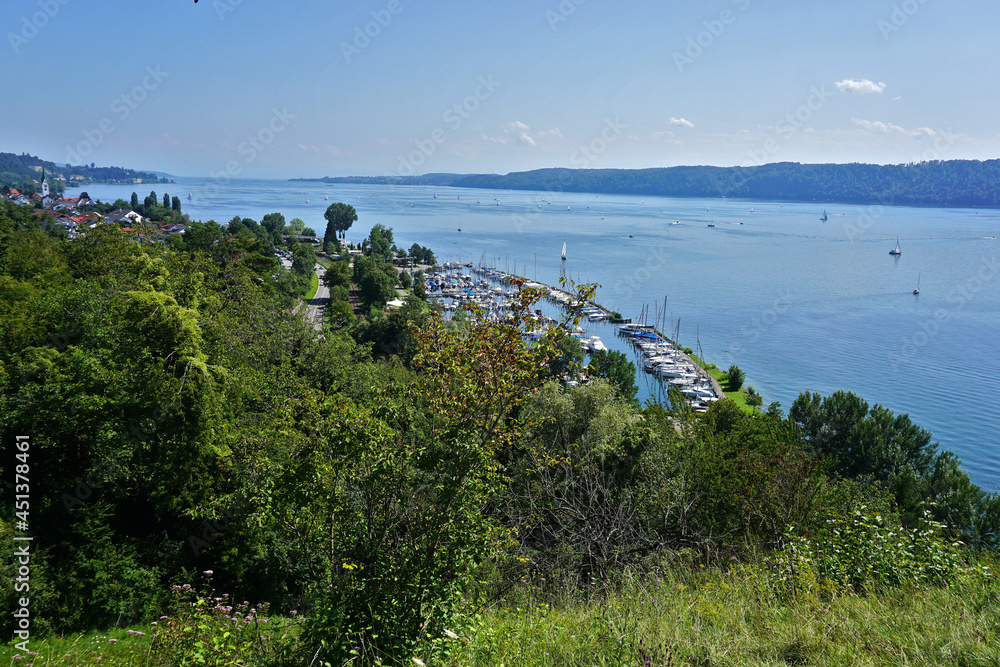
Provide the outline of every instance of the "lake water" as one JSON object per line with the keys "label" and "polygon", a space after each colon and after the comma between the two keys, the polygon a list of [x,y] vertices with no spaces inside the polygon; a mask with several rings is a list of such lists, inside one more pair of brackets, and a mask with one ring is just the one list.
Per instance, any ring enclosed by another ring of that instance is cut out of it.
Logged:
{"label": "lake water", "polygon": [[[1000,211],[695,199],[404,186],[372,186],[253,180],[227,182],[182,178],[176,184],[149,186],[88,185],[85,189],[93,198],[128,200],[133,189],[142,198],[152,189],[181,197],[184,211],[194,219],[226,221],[236,215],[260,220],[265,213],[280,212],[288,219],[299,217],[322,235],[326,206],[340,200],[355,207],[359,217],[347,237],[359,242],[376,222],[393,228],[397,245],[406,248],[416,242],[434,249],[440,261],[484,262],[554,285],[563,269],[574,281],[601,283],[597,301],[634,319],[648,306],[648,322],[659,316],[670,331],[680,319],[680,343],[695,348],[699,342],[706,358],[724,368],[736,362],[768,403],[778,400],[786,411],[799,392],[849,390],[895,411],[909,413],[914,422],[932,431],[941,447],[957,452],[974,482],[991,491],[1000,489],[1000,248]],[[611,325],[587,326],[612,348],[632,351],[615,337]],[[640,398],[656,393],[640,371]],[[569,259],[562,265],[559,252],[565,240]],[[902,256],[889,256],[898,236]]]}

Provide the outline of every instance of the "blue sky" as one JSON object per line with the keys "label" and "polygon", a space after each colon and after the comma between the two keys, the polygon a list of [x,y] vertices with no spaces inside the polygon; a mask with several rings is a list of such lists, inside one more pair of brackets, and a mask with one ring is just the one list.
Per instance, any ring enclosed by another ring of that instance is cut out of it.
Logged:
{"label": "blue sky", "polygon": [[55,161],[156,169],[187,176],[296,177],[454,172],[499,173],[550,166],[628,168],[689,164],[746,165],[780,161],[897,163],[935,159],[1000,158],[1000,42],[996,38],[1000,4],[983,0],[830,0],[824,3],[769,0],[652,1],[613,3],[602,0],[505,1],[399,0],[264,2],[257,0],[103,0],[4,0],[0,16],[5,43],[0,44],[0,151],[31,153]]}

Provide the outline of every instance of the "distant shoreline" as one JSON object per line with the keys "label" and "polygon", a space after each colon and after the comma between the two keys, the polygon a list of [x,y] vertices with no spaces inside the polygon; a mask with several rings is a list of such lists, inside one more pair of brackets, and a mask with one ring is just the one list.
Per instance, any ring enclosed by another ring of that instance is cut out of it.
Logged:
{"label": "distant shoreline", "polygon": [[318,182],[331,184],[410,185],[507,190],[717,199],[801,203],[962,208],[1000,208],[1000,163],[999,159],[986,161],[968,160],[939,161],[897,165],[777,163],[747,167],[690,166],[640,169],[575,169],[553,168],[504,174],[468,174],[434,173],[417,176],[359,176],[287,179],[291,182]]}

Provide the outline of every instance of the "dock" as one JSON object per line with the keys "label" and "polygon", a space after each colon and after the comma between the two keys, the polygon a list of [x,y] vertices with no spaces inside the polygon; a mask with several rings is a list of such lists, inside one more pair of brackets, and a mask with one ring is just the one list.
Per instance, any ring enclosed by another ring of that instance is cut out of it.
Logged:
{"label": "dock", "polygon": [[[490,267],[455,264],[444,264],[445,272],[428,274],[428,290],[453,301],[444,307],[449,311],[466,303],[477,303],[484,318],[502,320],[510,310],[509,290],[515,285],[539,290],[545,300],[569,313],[592,322],[606,322],[619,325],[615,333],[629,341],[638,353],[640,369],[661,382],[665,389],[672,388],[679,390],[694,410],[704,412],[714,402],[724,398],[723,390],[711,374],[682,349],[679,345],[657,330],[654,325],[638,324],[620,317],[611,317],[613,312],[593,300],[580,301],[576,295],[562,289],[522,277],[516,274]],[[529,339],[539,337],[545,328],[557,324],[554,319],[545,317],[539,309],[535,315],[540,328],[527,334]],[[584,338],[578,331],[571,331],[570,335],[576,335],[589,353],[605,347],[598,337]],[[471,275],[466,275],[463,269],[470,269]],[[457,269],[459,273],[448,273]]]}

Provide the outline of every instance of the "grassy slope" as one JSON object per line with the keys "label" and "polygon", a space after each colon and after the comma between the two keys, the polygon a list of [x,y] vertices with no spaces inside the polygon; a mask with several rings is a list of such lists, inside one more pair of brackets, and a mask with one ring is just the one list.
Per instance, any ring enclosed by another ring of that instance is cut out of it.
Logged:
{"label": "grassy slope", "polygon": [[[452,643],[449,657],[427,662],[436,665],[505,665],[522,667],[564,665],[901,665],[1000,665],[1000,582],[994,575],[966,574],[950,587],[899,588],[865,594],[839,593],[820,600],[807,593],[787,600],[773,596],[773,585],[752,565],[724,571],[672,566],[657,575],[630,579],[620,591],[600,600],[584,601],[569,591],[547,598],[529,584],[509,593],[501,603],[476,615],[468,628],[458,628],[461,639]],[[31,641],[31,648],[42,655],[34,664],[68,666],[98,664],[135,666],[164,664],[150,653],[151,626],[143,626],[144,636],[127,635],[124,630]],[[23,664],[9,661],[14,652],[9,645],[0,650],[0,663]]]}
{"label": "grassy slope", "polygon": [[851,665],[1000,665],[1000,586],[995,578],[970,577],[952,588],[900,589],[862,596],[847,593],[822,601],[808,597],[786,601],[774,599],[750,568],[727,573],[715,571],[632,581],[625,591],[600,602],[582,603],[567,598],[554,605],[533,599],[530,590],[515,601],[484,613],[446,664],[453,665]]}

